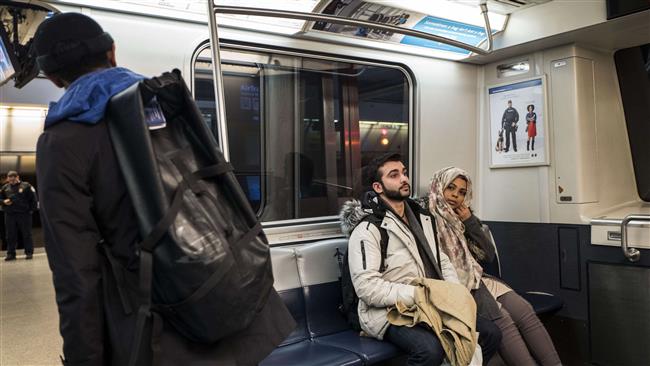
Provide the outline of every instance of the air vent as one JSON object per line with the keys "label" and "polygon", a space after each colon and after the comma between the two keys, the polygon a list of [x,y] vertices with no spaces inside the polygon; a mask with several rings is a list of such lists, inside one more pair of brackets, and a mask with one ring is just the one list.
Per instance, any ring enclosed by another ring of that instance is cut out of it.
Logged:
{"label": "air vent", "polygon": [[522,0],[492,0],[495,2],[501,3],[506,5],[516,7],[520,7],[528,5],[528,1]]}
{"label": "air vent", "polygon": [[509,14],[525,8],[546,3],[552,0],[488,0],[487,4],[489,10],[496,13],[505,14]]}

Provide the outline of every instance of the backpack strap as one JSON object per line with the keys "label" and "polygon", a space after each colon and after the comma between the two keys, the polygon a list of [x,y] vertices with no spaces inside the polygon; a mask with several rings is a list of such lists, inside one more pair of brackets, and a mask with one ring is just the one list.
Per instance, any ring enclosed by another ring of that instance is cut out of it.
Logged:
{"label": "backpack strap", "polygon": [[380,226],[378,228],[380,232],[381,239],[380,240],[381,259],[380,266],[380,272],[384,272],[386,268],[385,265],[385,258],[387,257],[388,237],[388,233],[386,229]]}
{"label": "backpack strap", "polygon": [[377,228],[380,233],[380,251],[381,257],[379,272],[384,272],[386,268],[385,267],[385,258],[387,257],[388,237],[388,233],[386,229],[381,226],[382,218],[372,215],[367,217],[363,220],[373,225]]}

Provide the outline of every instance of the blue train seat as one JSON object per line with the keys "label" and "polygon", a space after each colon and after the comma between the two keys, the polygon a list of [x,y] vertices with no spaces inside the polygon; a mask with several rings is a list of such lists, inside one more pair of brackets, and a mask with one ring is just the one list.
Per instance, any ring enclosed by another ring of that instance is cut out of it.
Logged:
{"label": "blue train seat", "polygon": [[399,356],[400,352],[398,348],[389,342],[384,342],[368,337],[362,337],[350,328],[338,308],[341,303],[341,291],[339,279],[340,273],[337,254],[347,251],[347,239],[334,239],[296,249],[297,260],[299,273],[305,293],[305,297],[308,320],[307,324],[311,336],[316,343],[337,347],[354,353],[360,357],[366,365],[372,364]]}
{"label": "blue train seat", "polygon": [[[564,304],[563,300],[559,297],[549,293],[537,291],[529,291],[525,292],[517,292],[530,303],[538,316],[551,315],[560,310]],[[495,250],[495,259],[488,265],[484,266],[484,270],[486,273],[496,277],[501,278],[501,268],[498,250],[498,248],[490,231],[487,225],[483,225],[484,229],[488,232],[493,246]]]}
{"label": "blue train seat", "polygon": [[287,306],[297,323],[296,330],[259,365],[264,366],[317,365],[371,365],[400,356],[400,352],[393,344],[362,336],[351,330],[338,308],[341,302],[341,295],[337,251],[344,253],[347,248],[347,239],[333,239],[319,242],[300,247],[271,248],[271,252],[275,282],[274,286]]}

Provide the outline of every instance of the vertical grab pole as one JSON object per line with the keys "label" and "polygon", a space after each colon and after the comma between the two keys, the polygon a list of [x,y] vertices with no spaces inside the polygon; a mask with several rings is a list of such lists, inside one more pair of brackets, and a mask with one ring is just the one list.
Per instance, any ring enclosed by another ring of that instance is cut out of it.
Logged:
{"label": "vertical grab pole", "polygon": [[486,32],[487,40],[487,46],[485,51],[490,52],[492,51],[493,45],[493,37],[488,13],[487,0],[481,0],[479,4],[479,6],[481,10],[482,16],[483,14],[485,24],[484,28]]}
{"label": "vertical grab pole", "polygon": [[214,8],[214,0],[207,0],[208,12],[208,20],[210,36],[210,47],[212,55],[212,66],[214,85],[217,123],[219,132],[218,137],[218,143],[227,162],[229,159],[228,133],[226,119],[224,89],[220,55],[219,42],[216,18]]}

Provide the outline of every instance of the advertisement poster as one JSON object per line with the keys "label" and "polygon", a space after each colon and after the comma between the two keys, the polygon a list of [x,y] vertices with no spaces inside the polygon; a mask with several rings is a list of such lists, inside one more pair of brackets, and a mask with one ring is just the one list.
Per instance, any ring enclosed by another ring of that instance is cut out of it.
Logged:
{"label": "advertisement poster", "polygon": [[[400,8],[384,5],[379,2],[369,2],[361,0],[332,0],[319,11],[324,14],[329,14],[347,18],[373,22],[421,31],[425,33],[437,35],[462,42],[476,47],[486,39],[485,30],[481,27],[432,16]],[[334,33],[342,35],[392,43],[398,43],[445,51],[469,56],[469,51],[443,43],[412,36],[406,36],[397,33],[363,27],[322,22],[314,22],[311,30]]]}
{"label": "advertisement poster", "polygon": [[[432,16],[426,16],[415,25],[413,29],[427,33],[441,36],[474,46],[478,46],[487,38],[484,28]],[[401,43],[442,50],[469,55],[471,51],[463,49],[450,45],[439,42],[427,40],[418,37],[406,36],[401,41]]]}
{"label": "advertisement poster", "polygon": [[525,166],[548,165],[548,138],[545,90],[545,77],[541,76],[518,82],[494,86],[488,88],[490,126],[489,132],[491,164],[491,168]]}
{"label": "advertisement poster", "polygon": [[[412,28],[418,21],[424,17],[424,14],[407,11],[403,9],[397,8],[376,3],[367,2],[360,0],[336,0],[330,2],[322,11],[323,14],[329,14],[348,18],[361,20],[408,28]],[[363,27],[336,24],[324,22],[315,22],[312,29],[314,30],[330,32],[348,36],[352,36],[382,41],[398,43],[402,40],[403,35],[390,32],[370,29]]]}

